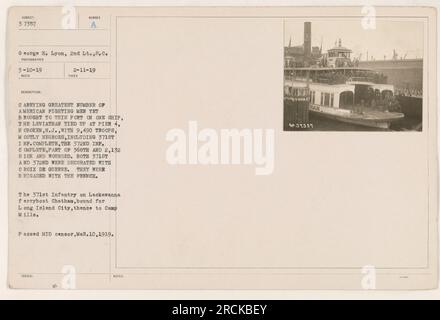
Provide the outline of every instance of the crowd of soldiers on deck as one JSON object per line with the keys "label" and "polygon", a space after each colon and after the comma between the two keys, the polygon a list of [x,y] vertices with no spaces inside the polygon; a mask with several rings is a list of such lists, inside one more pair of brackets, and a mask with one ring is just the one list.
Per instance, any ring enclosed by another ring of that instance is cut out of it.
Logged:
{"label": "crowd of soldiers on deck", "polygon": [[374,110],[382,111],[395,112],[401,112],[401,107],[398,101],[391,91],[386,90],[381,93],[378,89],[374,90],[373,88],[369,88],[365,96],[361,101],[360,105],[355,107],[354,111],[358,113],[363,113],[364,107]]}
{"label": "crowd of soldiers on deck", "polygon": [[311,78],[313,82],[318,82],[332,84],[340,84],[345,83],[348,81],[365,81],[374,83],[379,84],[383,84],[387,83],[387,76],[382,73],[376,73],[367,71],[359,70],[345,70],[345,72],[338,71],[330,71],[324,74],[312,74]]}

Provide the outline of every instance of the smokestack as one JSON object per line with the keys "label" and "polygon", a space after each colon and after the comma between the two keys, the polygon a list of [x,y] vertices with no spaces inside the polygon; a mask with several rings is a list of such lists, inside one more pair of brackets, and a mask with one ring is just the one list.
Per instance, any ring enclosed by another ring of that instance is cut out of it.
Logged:
{"label": "smokestack", "polygon": [[309,58],[311,55],[311,22],[304,22],[304,52],[305,58]]}

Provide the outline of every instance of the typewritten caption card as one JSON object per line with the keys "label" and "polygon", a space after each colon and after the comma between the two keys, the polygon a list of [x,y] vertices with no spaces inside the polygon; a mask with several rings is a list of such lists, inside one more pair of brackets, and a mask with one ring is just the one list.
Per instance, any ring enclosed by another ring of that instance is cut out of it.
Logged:
{"label": "typewritten caption card", "polygon": [[7,98],[9,153],[9,284],[11,288],[96,289],[428,289],[437,287],[437,91],[436,10],[429,7],[341,7],[181,8],[69,7],[12,7],[8,15],[7,54]]}

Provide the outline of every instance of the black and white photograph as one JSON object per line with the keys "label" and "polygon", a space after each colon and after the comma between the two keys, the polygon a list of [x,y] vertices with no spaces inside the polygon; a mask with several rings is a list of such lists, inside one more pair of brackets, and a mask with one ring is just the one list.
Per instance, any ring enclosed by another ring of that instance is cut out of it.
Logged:
{"label": "black and white photograph", "polygon": [[317,20],[303,21],[299,19],[285,20],[284,27],[284,131],[422,131],[423,79],[423,22],[415,20],[378,19],[371,24],[359,19],[347,19],[339,20]]}

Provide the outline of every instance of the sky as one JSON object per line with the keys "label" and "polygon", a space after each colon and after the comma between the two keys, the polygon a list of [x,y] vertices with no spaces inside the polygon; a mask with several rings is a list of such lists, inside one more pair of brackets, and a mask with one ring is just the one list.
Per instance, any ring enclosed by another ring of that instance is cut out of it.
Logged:
{"label": "sky", "polygon": [[303,44],[304,21],[308,21],[312,22],[312,46],[320,46],[322,41],[323,52],[325,52],[330,48],[334,47],[336,41],[341,37],[343,46],[353,50],[352,58],[357,57],[362,53],[361,60],[366,60],[367,50],[370,60],[373,55],[376,60],[382,60],[386,54],[386,59],[391,59],[393,54],[393,49],[395,49],[399,58],[407,54],[406,58],[423,58],[423,45],[424,41],[423,36],[424,26],[423,22],[415,20],[408,20],[404,21],[385,19],[376,19],[376,29],[368,29],[364,30],[360,19],[346,19],[342,20],[340,19],[324,20],[305,20],[299,19],[285,20],[284,42],[286,47],[289,43],[289,38],[292,37],[292,46]]}

